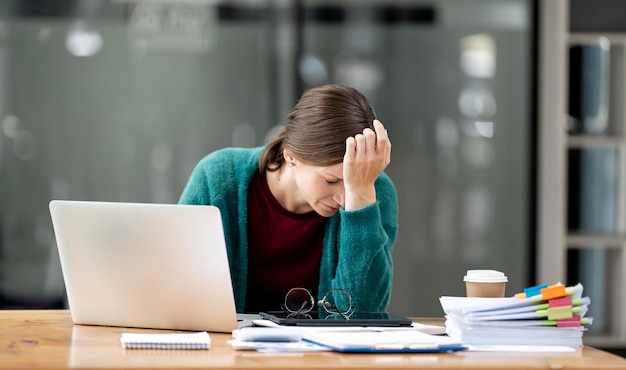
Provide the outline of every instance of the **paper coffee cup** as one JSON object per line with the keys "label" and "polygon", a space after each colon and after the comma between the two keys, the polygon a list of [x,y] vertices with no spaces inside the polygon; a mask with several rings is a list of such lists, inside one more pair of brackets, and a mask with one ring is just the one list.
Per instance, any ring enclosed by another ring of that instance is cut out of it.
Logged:
{"label": "paper coffee cup", "polygon": [[504,273],[494,270],[468,270],[463,279],[466,285],[466,293],[467,297],[477,297],[500,298],[505,296],[505,290],[508,279]]}

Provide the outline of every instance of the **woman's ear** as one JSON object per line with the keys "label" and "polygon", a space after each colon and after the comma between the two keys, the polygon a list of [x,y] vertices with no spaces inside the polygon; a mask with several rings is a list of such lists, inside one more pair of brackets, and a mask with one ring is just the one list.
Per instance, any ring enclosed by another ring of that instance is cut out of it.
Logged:
{"label": "woman's ear", "polygon": [[288,164],[295,164],[295,159],[293,155],[286,149],[283,149],[283,158],[285,159],[285,163]]}

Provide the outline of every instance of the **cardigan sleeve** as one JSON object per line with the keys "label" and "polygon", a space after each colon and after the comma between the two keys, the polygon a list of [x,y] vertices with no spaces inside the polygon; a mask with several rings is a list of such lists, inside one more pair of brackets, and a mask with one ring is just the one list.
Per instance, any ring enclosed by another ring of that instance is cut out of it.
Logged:
{"label": "cardigan sleeve", "polygon": [[369,206],[357,210],[349,211],[341,210],[337,239],[337,267],[331,287],[344,289],[350,293],[353,307],[358,311],[385,311],[390,301],[393,272],[392,250],[397,237],[398,204],[395,188],[388,176],[383,173],[376,181],[377,202]]}

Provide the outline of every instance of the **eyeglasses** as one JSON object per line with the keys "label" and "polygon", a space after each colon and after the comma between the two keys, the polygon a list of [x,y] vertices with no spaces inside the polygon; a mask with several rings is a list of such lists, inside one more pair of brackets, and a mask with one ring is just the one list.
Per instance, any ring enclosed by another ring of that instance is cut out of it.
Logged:
{"label": "eyeglasses", "polygon": [[347,321],[353,313],[352,300],[350,295],[346,290],[334,288],[329,290],[322,299],[316,302],[309,290],[297,287],[299,288],[293,288],[286,294],[284,304],[282,307],[283,311],[289,312],[288,318],[305,316],[311,318],[309,314],[316,306],[323,309],[327,313],[332,316],[338,315]]}

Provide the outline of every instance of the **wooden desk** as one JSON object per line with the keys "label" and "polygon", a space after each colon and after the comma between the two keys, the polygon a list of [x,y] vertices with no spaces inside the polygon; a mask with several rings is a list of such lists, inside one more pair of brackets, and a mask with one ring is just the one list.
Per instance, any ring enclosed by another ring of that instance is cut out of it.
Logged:
{"label": "wooden desk", "polygon": [[[587,346],[574,353],[552,354],[484,353],[466,351],[446,354],[340,354],[335,352],[266,354],[246,351],[234,351],[226,341],[232,337],[228,334],[211,333],[212,347],[209,351],[123,350],[120,343],[121,332],[168,332],[161,330],[153,330],[73,325],[68,310],[30,310],[24,311],[0,310],[0,369],[91,369],[100,368],[155,369],[208,368],[213,369],[370,369],[374,368],[471,369],[626,369],[626,359]],[[418,322],[431,323],[427,318]]]}

